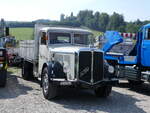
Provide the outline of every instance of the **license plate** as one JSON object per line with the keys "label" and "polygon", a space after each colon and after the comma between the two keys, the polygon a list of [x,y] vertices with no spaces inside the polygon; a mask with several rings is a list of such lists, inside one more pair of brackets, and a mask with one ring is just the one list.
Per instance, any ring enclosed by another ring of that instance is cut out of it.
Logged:
{"label": "license plate", "polygon": [[65,86],[72,85],[72,83],[67,81],[68,82],[64,81],[59,83],[61,84],[59,85]]}

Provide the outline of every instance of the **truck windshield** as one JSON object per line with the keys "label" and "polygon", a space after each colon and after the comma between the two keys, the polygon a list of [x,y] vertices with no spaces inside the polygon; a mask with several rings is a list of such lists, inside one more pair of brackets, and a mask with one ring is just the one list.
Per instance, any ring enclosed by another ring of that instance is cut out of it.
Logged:
{"label": "truck windshield", "polygon": [[71,35],[68,33],[49,33],[50,40],[49,38],[50,44],[58,44],[67,43],[71,43]]}
{"label": "truck windshield", "polygon": [[89,45],[93,43],[93,40],[92,35],[86,34],[74,34],[74,43],[77,44],[85,45]]}

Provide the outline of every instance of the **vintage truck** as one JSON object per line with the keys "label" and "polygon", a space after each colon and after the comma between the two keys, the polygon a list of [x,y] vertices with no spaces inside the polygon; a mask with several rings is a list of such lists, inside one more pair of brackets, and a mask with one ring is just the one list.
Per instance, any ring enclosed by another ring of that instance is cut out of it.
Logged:
{"label": "vintage truck", "polygon": [[113,76],[114,67],[110,66],[104,59],[103,51],[93,48],[91,44],[92,40],[92,33],[87,30],[75,28],[55,27],[50,27],[42,25],[35,25],[35,39],[31,40],[21,41],[19,47],[19,55],[23,60],[22,73],[22,77],[27,80],[29,80],[34,77],[37,77],[41,79],[41,85],[43,92],[44,97],[47,99],[51,99],[57,96],[58,92],[57,92],[59,88],[64,87],[70,87],[87,88],[91,89],[95,91],[96,96],[101,97],[106,97],[110,94],[112,89],[112,85],[119,81]]}
{"label": "vintage truck", "polygon": [[[118,32],[114,31],[107,31],[104,36],[107,40],[103,47],[102,48],[105,54],[105,58],[108,62],[109,64],[114,66],[116,67],[115,72],[116,72],[116,76],[120,78],[126,78],[129,82],[130,83],[134,85],[141,84],[145,81],[150,82],[150,57],[149,59],[150,51],[150,24],[148,24],[141,27],[137,35],[137,40],[135,46],[133,46],[134,44],[129,48],[127,48],[132,50],[127,54],[121,53],[116,51],[116,52],[111,51],[113,47],[114,47],[123,42],[123,38],[120,36]],[[124,47],[122,51],[123,51],[128,47]]]}

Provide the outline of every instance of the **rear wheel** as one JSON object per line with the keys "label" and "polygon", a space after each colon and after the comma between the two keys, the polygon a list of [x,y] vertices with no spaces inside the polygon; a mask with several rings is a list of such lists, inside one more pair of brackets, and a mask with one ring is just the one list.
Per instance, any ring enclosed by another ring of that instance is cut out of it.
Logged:
{"label": "rear wheel", "polygon": [[33,64],[26,61],[23,62],[22,71],[22,78],[25,80],[32,80],[33,78]]}
{"label": "rear wheel", "polygon": [[112,90],[112,86],[102,86],[104,87],[100,87],[95,90],[95,95],[98,97],[108,97],[110,94]]}
{"label": "rear wheel", "polygon": [[1,70],[0,73],[0,87],[5,87],[7,79],[7,70]]}
{"label": "rear wheel", "polygon": [[50,82],[48,74],[48,70],[47,67],[45,67],[42,74],[42,89],[44,97],[49,100],[55,98],[57,95],[57,85],[56,87],[53,83],[52,85],[52,82]]}

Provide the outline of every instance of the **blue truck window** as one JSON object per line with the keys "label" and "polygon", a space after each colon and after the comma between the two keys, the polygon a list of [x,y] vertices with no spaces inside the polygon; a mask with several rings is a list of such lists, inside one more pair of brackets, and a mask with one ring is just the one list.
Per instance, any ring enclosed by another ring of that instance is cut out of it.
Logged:
{"label": "blue truck window", "polygon": [[146,30],[146,35],[145,39],[148,40],[150,40],[150,28]]}

